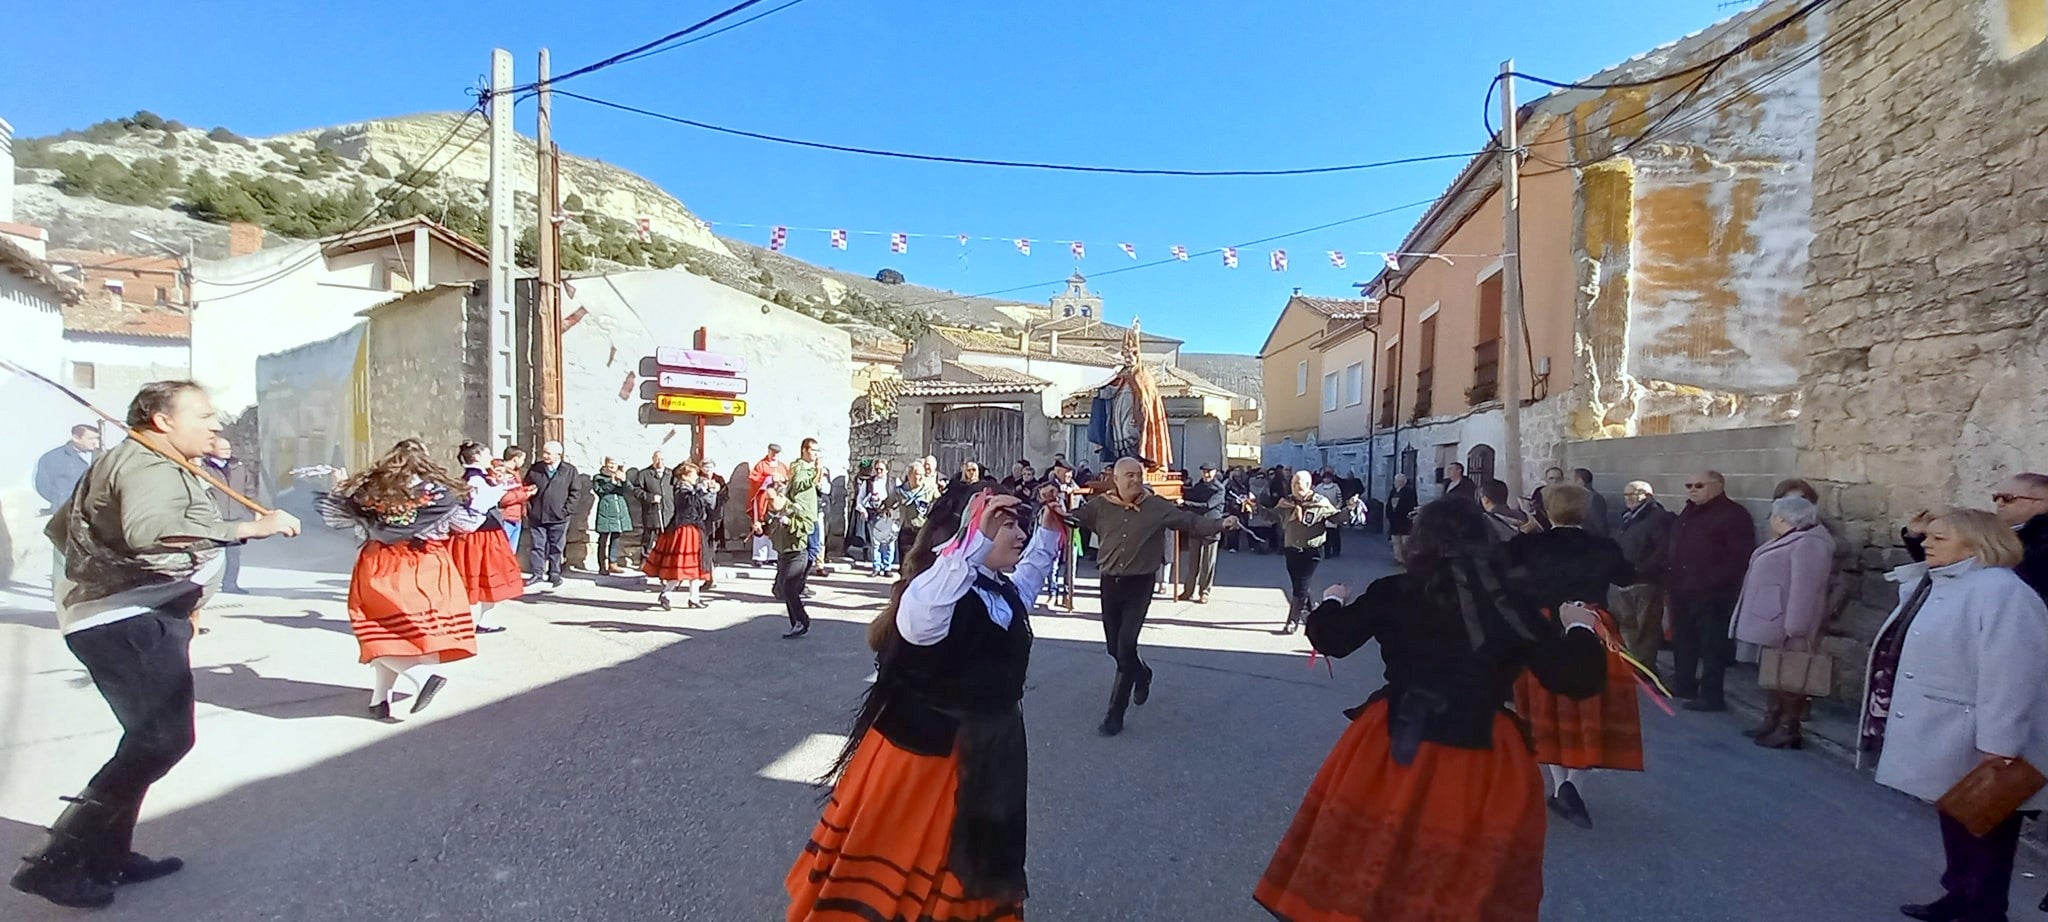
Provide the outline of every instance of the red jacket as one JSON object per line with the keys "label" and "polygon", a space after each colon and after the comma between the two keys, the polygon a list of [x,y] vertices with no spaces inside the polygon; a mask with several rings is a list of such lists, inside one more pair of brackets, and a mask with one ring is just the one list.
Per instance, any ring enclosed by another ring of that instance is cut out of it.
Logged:
{"label": "red jacket", "polygon": [[499,502],[502,520],[509,523],[521,523],[524,519],[528,503],[536,491],[534,486],[527,484],[512,487]]}

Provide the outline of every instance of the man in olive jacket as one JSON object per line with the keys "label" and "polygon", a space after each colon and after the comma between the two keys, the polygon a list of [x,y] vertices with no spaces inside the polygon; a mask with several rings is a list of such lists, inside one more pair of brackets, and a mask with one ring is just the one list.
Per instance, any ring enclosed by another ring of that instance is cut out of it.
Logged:
{"label": "man in olive jacket", "polygon": [[1212,519],[1181,508],[1145,487],[1143,463],[1128,457],[1115,463],[1111,490],[1093,496],[1068,516],[1070,521],[1095,533],[1104,629],[1107,650],[1119,667],[1108,711],[1099,731],[1106,736],[1121,733],[1126,706],[1134,701],[1141,706],[1148,700],[1153,671],[1139,657],[1137,644],[1164,560],[1164,536],[1167,529],[1178,530],[1191,539],[1207,539],[1239,524],[1235,515]]}
{"label": "man in olive jacket", "polygon": [[208,394],[189,380],[145,384],[131,402],[126,423],[139,434],[98,457],[44,530],[64,554],[65,571],[56,577],[57,623],[68,648],[81,662],[124,731],[114,753],[52,825],[48,840],[9,881],[13,888],[71,908],[98,908],[111,904],[116,886],[161,877],[184,866],[178,858],[148,859],[131,849],[143,797],[191,750],[196,738],[194,682],[190,664],[191,618],[222,569],[221,549],[250,539],[299,533],[298,520],[277,510],[249,521],[222,522],[204,481],[142,441],[192,462],[209,452],[220,426]]}

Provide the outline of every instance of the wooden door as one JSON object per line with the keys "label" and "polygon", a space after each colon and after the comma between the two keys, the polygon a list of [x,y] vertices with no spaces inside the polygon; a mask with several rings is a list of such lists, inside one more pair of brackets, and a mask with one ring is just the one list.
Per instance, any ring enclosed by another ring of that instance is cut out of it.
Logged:
{"label": "wooden door", "polygon": [[1023,412],[1017,408],[1004,406],[956,406],[940,410],[933,421],[928,452],[937,458],[942,473],[949,478],[956,476],[962,463],[970,459],[980,464],[985,478],[1000,479],[1008,474],[1014,462],[1024,457]]}

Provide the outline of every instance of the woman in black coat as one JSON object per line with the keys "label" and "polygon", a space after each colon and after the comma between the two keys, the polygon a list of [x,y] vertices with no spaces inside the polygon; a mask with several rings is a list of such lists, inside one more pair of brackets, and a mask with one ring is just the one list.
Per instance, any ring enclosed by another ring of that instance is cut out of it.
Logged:
{"label": "woman in black coat", "polygon": [[[1586,829],[1593,824],[1578,787],[1585,769],[1602,768],[1637,771],[1643,770],[1641,735],[1632,668],[1618,652],[1609,652],[1607,691],[1594,699],[1572,700],[1557,696],[1526,675],[1516,685],[1516,711],[1529,721],[1537,758],[1552,789],[1547,805],[1564,819]],[[1572,483],[1546,486],[1544,496],[1552,527],[1548,530],[1518,535],[1508,543],[1513,592],[1532,611],[1555,613],[1568,603],[1582,603],[1599,611],[1605,639],[1619,636],[1612,615],[1604,610],[1610,587],[1634,583],[1634,569],[1614,539],[1590,533],[1582,527],[1590,506],[1591,492]]]}

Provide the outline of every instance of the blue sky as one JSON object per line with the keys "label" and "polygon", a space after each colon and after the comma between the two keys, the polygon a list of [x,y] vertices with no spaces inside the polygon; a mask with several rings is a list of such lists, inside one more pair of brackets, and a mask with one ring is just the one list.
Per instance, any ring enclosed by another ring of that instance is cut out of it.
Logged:
{"label": "blue sky", "polygon": [[[926,0],[809,0],[730,33],[565,83],[562,89],[733,127],[855,145],[974,157],[1189,169],[1286,168],[1477,150],[1483,92],[1504,57],[1524,71],[1562,79],[1580,77],[1737,12],[1723,0],[1386,3],[1382,0],[1288,0],[1279,3]],[[1463,164],[1456,160],[1328,176],[1205,179],[1082,175],[895,161],[763,144],[560,100],[555,121],[563,148],[643,173],[711,222],[1033,238],[1030,258],[1003,242],[915,238],[907,255],[891,254],[886,237],[854,235],[849,252],[832,251],[824,233],[792,232],[791,254],[862,274],[893,266],[913,281],[974,294],[1029,285],[1009,298],[1043,301],[1077,265],[1059,239],[1086,241],[1085,274],[1133,265],[1116,244],[1134,243],[1142,262],[1165,256],[1173,243],[1201,251],[1332,222],[1436,196]],[[729,2],[423,3],[186,2],[169,22],[164,4],[109,0],[88,5],[31,4],[13,15],[9,66],[0,70],[0,112],[22,135],[40,135],[145,108],[197,126],[224,125],[250,136],[466,105],[495,45],[514,51],[520,81],[532,79],[536,49],[550,46],[558,73],[644,42],[728,6]],[[1192,350],[1255,352],[1289,291],[1343,296],[1372,270],[1364,251],[1395,248],[1420,208],[1247,249],[1233,272],[1212,257],[1098,278],[1107,317],[1185,339]],[[720,227],[721,232],[765,244],[769,230]],[[1290,271],[1270,272],[1266,252],[1286,247]],[[1347,271],[1329,266],[1328,249],[1352,252]],[[529,104],[519,110],[521,131],[532,131]]]}

